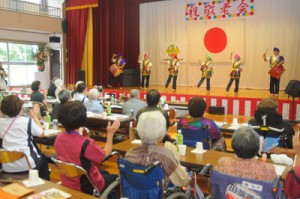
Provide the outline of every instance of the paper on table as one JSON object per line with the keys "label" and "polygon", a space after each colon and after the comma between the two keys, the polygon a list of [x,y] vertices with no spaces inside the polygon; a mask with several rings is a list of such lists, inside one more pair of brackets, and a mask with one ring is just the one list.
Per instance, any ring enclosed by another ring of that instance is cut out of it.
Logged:
{"label": "paper on table", "polygon": [[61,132],[61,130],[51,129],[46,129],[48,130],[44,130],[45,137],[49,137],[54,136]]}
{"label": "paper on table", "polygon": [[199,151],[195,149],[191,151],[191,153],[202,154],[208,151],[206,150]]}
{"label": "paper on table", "polygon": [[248,126],[248,123],[243,123],[236,125],[232,125],[227,129],[236,130],[241,127],[244,126]]}
{"label": "paper on table", "polygon": [[27,199],[45,199],[43,198],[52,199],[61,199],[70,198],[71,196],[70,194],[63,191],[55,188],[50,188],[52,189],[49,189],[40,193],[38,193],[34,195],[28,197]]}
{"label": "paper on table", "polygon": [[141,144],[143,142],[140,140],[136,139],[130,142],[133,144]]}
{"label": "paper on table", "polygon": [[226,122],[214,122],[216,123],[218,127],[220,127],[227,124]]}
{"label": "paper on table", "polygon": [[286,167],[287,166],[278,165],[274,164],[275,169],[276,173],[276,174],[281,176]]}
{"label": "paper on table", "polygon": [[33,187],[38,185],[45,184],[45,182],[40,178],[33,184],[28,181],[30,180],[24,180],[23,183],[26,187]]}

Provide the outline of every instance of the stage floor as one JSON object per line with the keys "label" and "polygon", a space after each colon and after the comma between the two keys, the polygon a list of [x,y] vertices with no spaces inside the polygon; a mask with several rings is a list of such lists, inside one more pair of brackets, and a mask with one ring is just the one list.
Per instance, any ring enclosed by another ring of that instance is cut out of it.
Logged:
{"label": "stage floor", "polygon": [[[156,89],[162,94],[176,94],[191,95],[210,96],[225,97],[229,97],[240,98],[238,97],[247,98],[270,98],[270,94],[268,89],[239,89],[239,92],[236,94],[232,88],[229,92],[226,92],[225,88],[211,88],[210,92],[206,92],[206,91],[205,87],[200,87],[200,88],[189,86],[178,86],[176,90],[177,91],[173,91],[171,87],[167,88],[163,86],[150,86],[148,90],[152,89]],[[109,92],[111,90],[118,90],[128,92],[130,92],[130,90],[135,88],[140,89],[141,93],[147,92],[147,90],[146,89],[142,89],[139,87],[125,87],[121,90],[118,88],[111,88],[105,87],[105,91]],[[279,99],[290,99],[286,93],[282,90],[281,90],[278,97],[275,98]]]}

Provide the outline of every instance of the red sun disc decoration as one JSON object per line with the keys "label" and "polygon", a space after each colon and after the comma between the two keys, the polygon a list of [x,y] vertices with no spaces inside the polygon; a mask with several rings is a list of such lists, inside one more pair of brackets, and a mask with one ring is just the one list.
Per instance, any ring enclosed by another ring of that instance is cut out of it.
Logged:
{"label": "red sun disc decoration", "polygon": [[204,37],[204,42],[205,46],[209,52],[214,53],[218,53],[222,52],[225,48],[227,44],[227,36],[225,32],[221,29],[216,27],[209,29],[206,33]]}

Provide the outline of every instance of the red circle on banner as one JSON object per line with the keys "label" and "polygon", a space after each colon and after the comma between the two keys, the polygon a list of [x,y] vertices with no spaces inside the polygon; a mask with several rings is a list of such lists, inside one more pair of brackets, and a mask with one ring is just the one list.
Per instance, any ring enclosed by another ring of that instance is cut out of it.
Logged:
{"label": "red circle on banner", "polygon": [[207,31],[204,37],[204,42],[205,46],[209,52],[214,53],[218,53],[224,50],[227,44],[227,36],[225,32],[222,29],[218,28],[214,27],[216,28],[212,28]]}

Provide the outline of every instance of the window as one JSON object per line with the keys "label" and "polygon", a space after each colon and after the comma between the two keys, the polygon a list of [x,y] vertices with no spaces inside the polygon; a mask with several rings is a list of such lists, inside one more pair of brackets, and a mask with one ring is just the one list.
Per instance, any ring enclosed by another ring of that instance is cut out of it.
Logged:
{"label": "window", "polygon": [[3,64],[3,66],[8,73],[7,81],[9,86],[19,86],[30,85],[35,79],[35,73],[37,69],[35,62],[32,56],[32,54],[37,51],[38,45],[27,44],[0,42],[0,60]]}

